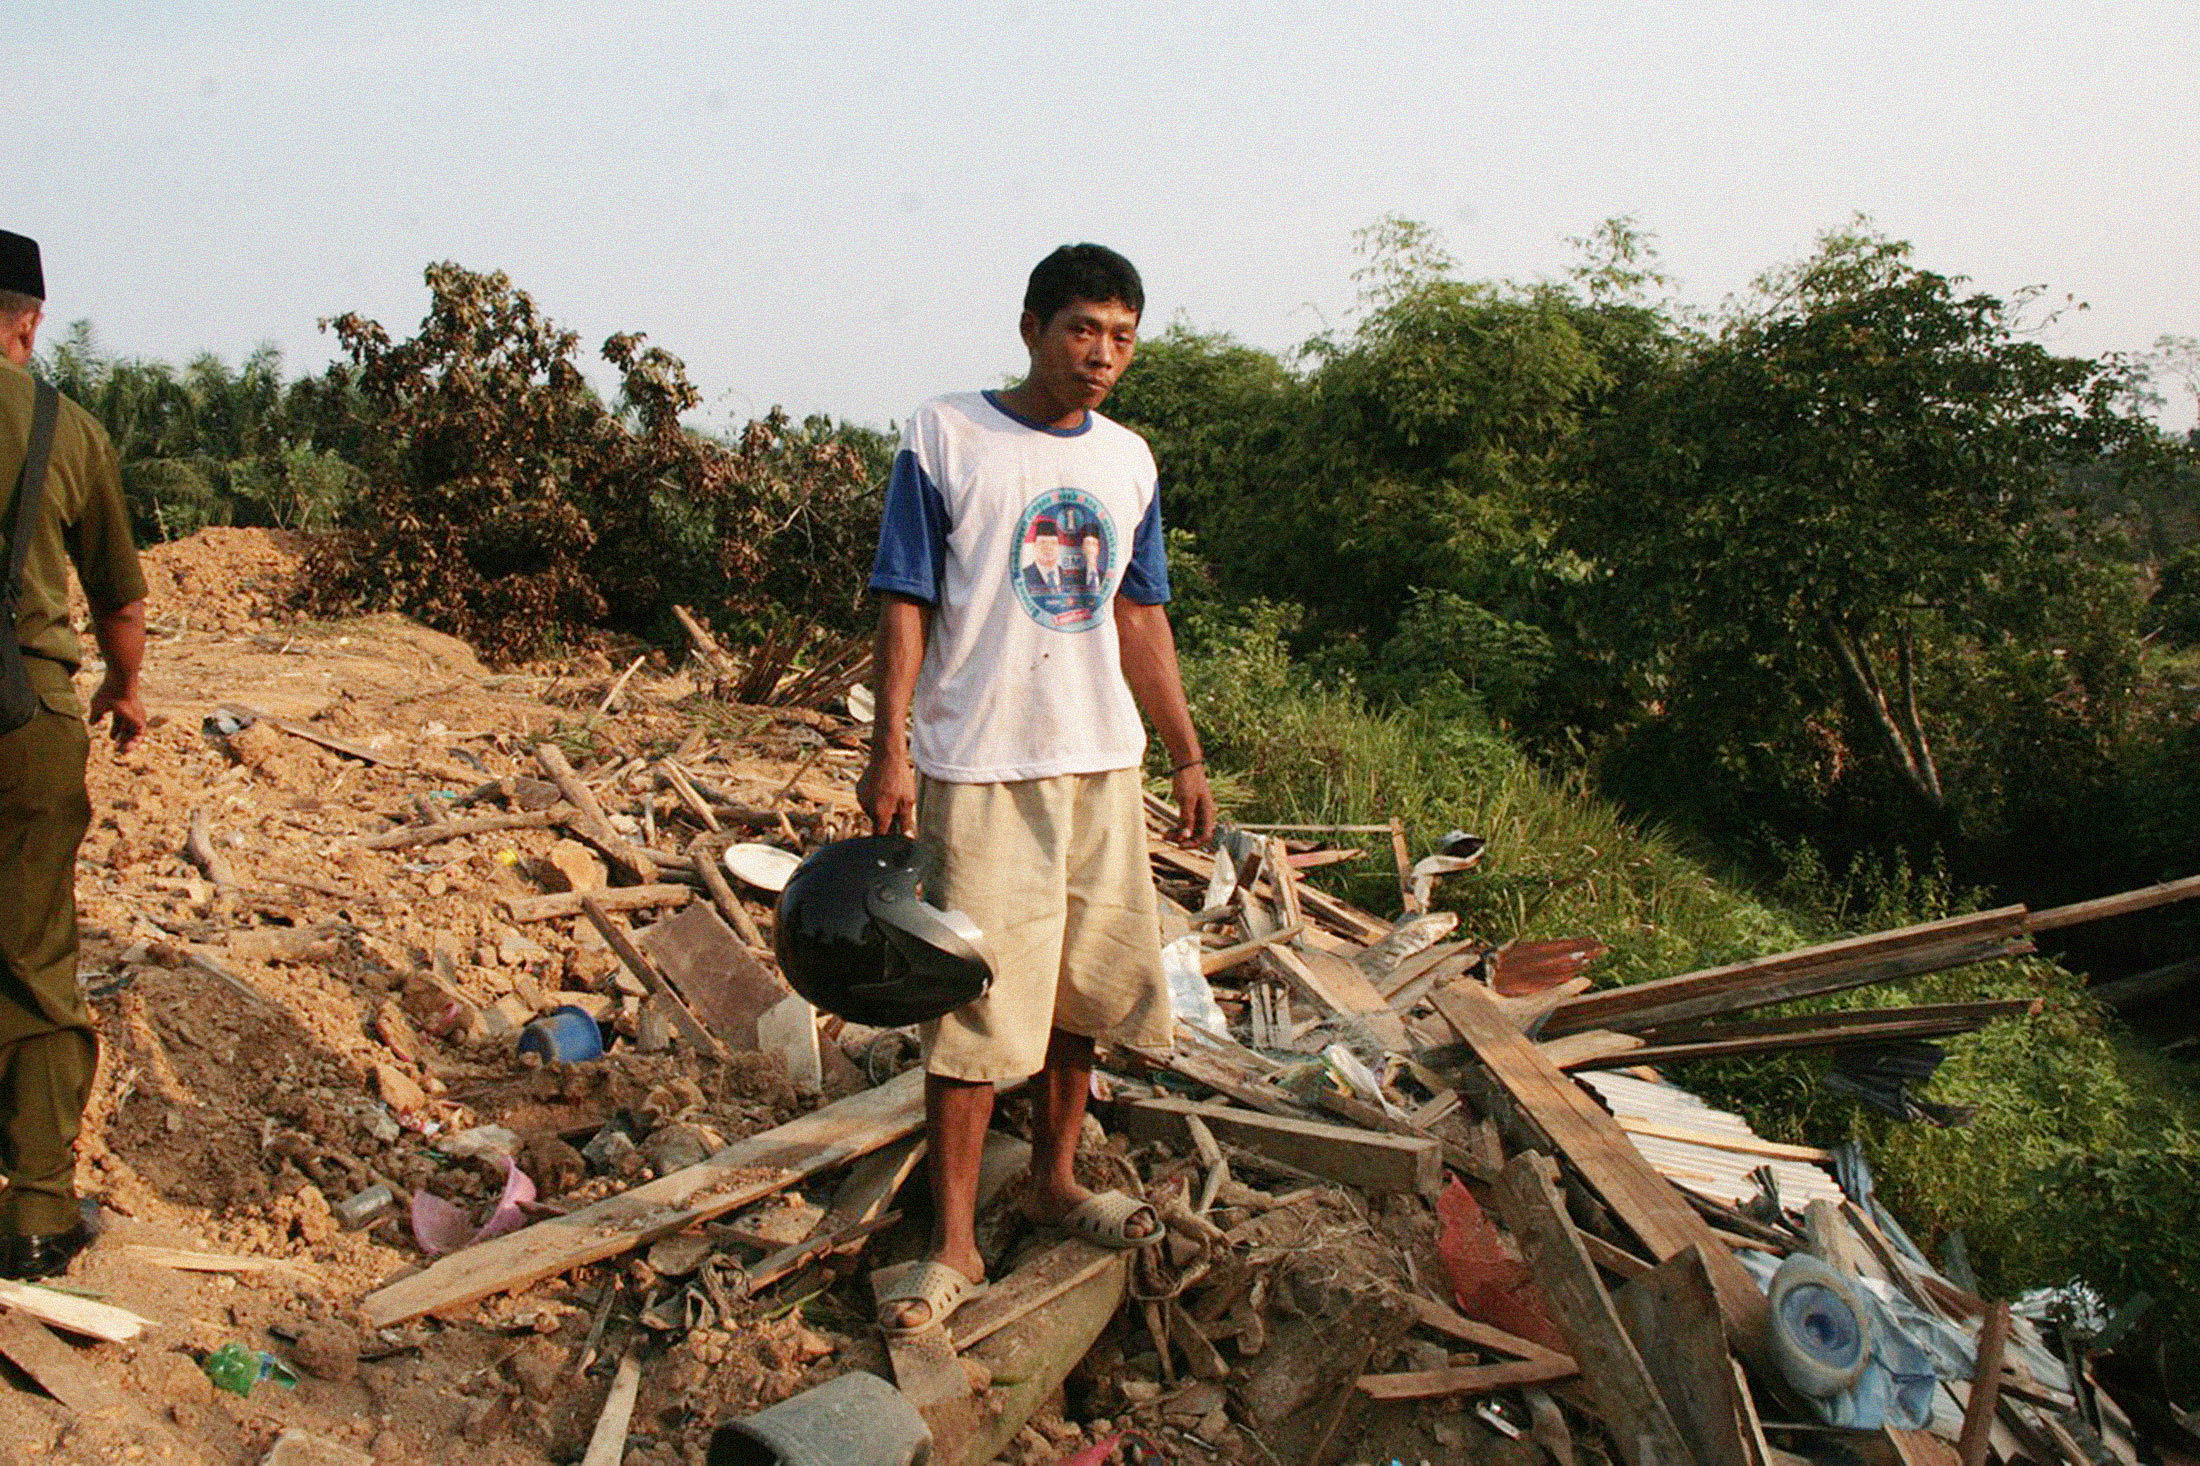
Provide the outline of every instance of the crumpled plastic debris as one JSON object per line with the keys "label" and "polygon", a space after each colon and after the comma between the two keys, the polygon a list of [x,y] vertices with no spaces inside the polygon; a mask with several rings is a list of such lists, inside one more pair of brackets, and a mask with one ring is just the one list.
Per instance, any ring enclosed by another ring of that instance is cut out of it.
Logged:
{"label": "crumpled plastic debris", "polygon": [[486,1220],[476,1227],[468,1210],[425,1190],[414,1192],[411,1205],[411,1218],[415,1239],[429,1255],[442,1255],[516,1229],[526,1221],[525,1206],[537,1200],[536,1184],[508,1157],[502,1157],[506,1175],[501,1195]]}

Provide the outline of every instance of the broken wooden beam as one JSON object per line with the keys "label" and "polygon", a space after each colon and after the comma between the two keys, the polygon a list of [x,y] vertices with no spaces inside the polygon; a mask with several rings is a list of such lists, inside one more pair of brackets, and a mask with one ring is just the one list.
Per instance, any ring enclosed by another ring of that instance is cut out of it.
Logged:
{"label": "broken wooden beam", "polygon": [[613,1383],[581,1460],[580,1466],[618,1466],[624,1459],[629,1428],[641,1379],[641,1363],[638,1355],[631,1351],[621,1358]]}
{"label": "broken wooden beam", "polygon": [[[1585,994],[1565,1003],[1546,1026],[1549,1037],[1592,1027],[1632,1029],[1723,1010],[1718,1002],[1738,990],[1750,991],[1803,973],[1850,968],[1880,959],[1953,943],[2022,936],[2026,928],[2026,908],[2017,905],[1835,941],[1716,967]],[[1652,1010],[1662,1015],[1654,1019],[1640,1016]]]}
{"label": "broken wooden beam", "polygon": [[1525,1151],[1510,1160],[1493,1190],[1509,1231],[1520,1242],[1562,1332],[1572,1343],[1572,1353],[1627,1466],[1707,1466],[1684,1439],[1653,1378],[1579,1240],[1549,1173],[1550,1160]]}
{"label": "broken wooden beam", "polygon": [[2025,923],[2029,931],[2046,931],[2131,913],[2200,897],[2200,876],[2192,876],[2030,914]]}
{"label": "broken wooden beam", "polygon": [[1213,977],[1257,956],[1263,950],[1271,946],[1292,941],[1304,932],[1306,923],[1302,920],[1270,933],[1234,945],[1200,953],[1201,972],[1204,976]]}
{"label": "broken wooden beam", "polygon": [[654,883],[658,872],[648,856],[613,830],[594,793],[579,777],[556,744],[542,743],[535,750],[537,760],[574,808],[567,822],[578,833],[596,845],[638,885]]}
{"label": "broken wooden beam", "polygon": [[1571,1069],[1602,1069],[1663,1064],[1949,1036],[1982,1028],[1995,1017],[2016,1016],[2038,1010],[2040,999],[1933,1006],[1961,1011],[1939,1012],[1931,1008],[1886,1010],[1883,1017],[1866,1010],[1844,1014],[1812,1015],[1807,1019],[1779,1020],[1780,1029],[1732,1036],[1704,1036],[1685,1040],[1647,1042],[1635,1048],[1579,1058],[1561,1066]]}
{"label": "broken wooden beam", "polygon": [[1702,1253],[1691,1247],[1612,1293],[1613,1304],[1681,1433],[1704,1466],[1758,1466],[1741,1426],[1743,1403],[1738,1397],[1732,1356]]}
{"label": "broken wooden beam", "polygon": [[1432,1004],[1470,1046],[1502,1090],[1654,1257],[1661,1261],[1700,1243],[1729,1329],[1752,1360],[1763,1356],[1769,1315],[1767,1299],[1744,1269],[1716,1239],[1684,1195],[1652,1167],[1598,1101],[1550,1061],[1508,1022],[1492,997],[1478,984],[1468,980],[1431,993]]}
{"label": "broken wooden beam", "polygon": [[1321,1178],[1379,1193],[1413,1193],[1434,1197],[1442,1188],[1443,1147],[1436,1138],[1372,1133],[1355,1128],[1170,1098],[1158,1098],[1116,1107],[1116,1127],[1137,1139],[1190,1144],[1189,1118],[1199,1118],[1218,1138]]}
{"label": "broken wooden beam", "polygon": [[503,898],[511,920],[516,923],[527,923],[583,914],[584,899],[593,898],[603,911],[622,912],[685,904],[695,896],[694,887],[669,883],[653,883],[647,885],[554,893],[535,897],[509,896]]}
{"label": "broken wooden beam", "polygon": [[650,990],[652,998],[663,1005],[669,1017],[696,1049],[723,1062],[731,1058],[725,1044],[704,1026],[675,987],[651,959],[634,942],[623,921],[607,911],[594,893],[580,893],[581,909],[623,964]]}
{"label": "broken wooden beam", "polygon": [[915,1070],[725,1148],[709,1159],[607,1199],[464,1249],[366,1296],[360,1308],[370,1328],[382,1328],[430,1313],[440,1313],[613,1256],[765,1198],[810,1176],[848,1163],[916,1132],[923,1124],[923,1073]]}
{"label": "broken wooden beam", "polygon": [[2002,1363],[2010,1320],[2010,1308],[2006,1302],[1993,1303],[1980,1329],[1975,1352],[1976,1361],[1969,1397],[1965,1405],[1957,1449],[1960,1466],[1985,1466],[1991,1429],[1996,1417],[2002,1381]]}
{"label": "broken wooden beam", "polygon": [[10,1310],[55,1329],[106,1342],[126,1342],[139,1336],[153,1321],[128,1310],[29,1283],[0,1281],[0,1309]]}
{"label": "broken wooden beam", "polygon": [[[2029,935],[1988,936],[1922,945],[1862,960],[1773,971],[1711,991],[1619,1014],[1608,1014],[1597,1026],[1631,1032],[1715,1018],[1725,1014],[1894,981],[1983,962],[2030,955],[2035,949]],[[1548,1026],[1552,1035],[1578,1028],[1579,1004],[1611,995],[1598,991],[1568,1000],[1557,1009]]]}
{"label": "broken wooden beam", "polygon": [[562,806],[557,808],[442,822],[433,826],[404,826],[376,835],[365,837],[356,842],[359,848],[384,851],[414,848],[479,834],[548,827],[562,822],[570,811]]}
{"label": "broken wooden beam", "polygon": [[1546,1358],[1406,1372],[1360,1375],[1356,1387],[1363,1393],[1377,1400],[1409,1400],[1490,1393],[1498,1390],[1571,1378],[1581,1373],[1571,1357],[1553,1354]]}

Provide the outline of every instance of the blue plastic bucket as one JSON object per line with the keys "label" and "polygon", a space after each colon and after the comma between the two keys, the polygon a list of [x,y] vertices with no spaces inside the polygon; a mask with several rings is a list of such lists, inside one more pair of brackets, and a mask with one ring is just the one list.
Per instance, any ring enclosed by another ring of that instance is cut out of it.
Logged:
{"label": "blue plastic bucket", "polygon": [[604,1052],[603,1032],[589,1011],[576,1005],[563,1005],[531,1020],[522,1028],[517,1047],[521,1053],[534,1052],[550,1063],[576,1063],[600,1058]]}

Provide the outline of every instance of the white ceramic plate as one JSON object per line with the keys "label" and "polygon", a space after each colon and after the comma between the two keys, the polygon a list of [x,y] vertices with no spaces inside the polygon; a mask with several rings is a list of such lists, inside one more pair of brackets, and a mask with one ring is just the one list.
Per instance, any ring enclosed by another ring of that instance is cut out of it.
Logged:
{"label": "white ceramic plate", "polygon": [[800,857],[777,847],[758,843],[743,843],[729,846],[724,852],[723,863],[732,875],[746,883],[774,894],[781,892],[800,862]]}

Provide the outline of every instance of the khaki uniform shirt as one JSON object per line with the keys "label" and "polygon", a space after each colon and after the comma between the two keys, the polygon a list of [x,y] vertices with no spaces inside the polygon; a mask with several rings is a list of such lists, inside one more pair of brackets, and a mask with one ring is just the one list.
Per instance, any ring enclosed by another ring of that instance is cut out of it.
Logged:
{"label": "khaki uniform shirt", "polygon": [[[29,662],[34,687],[51,710],[80,717],[84,711],[68,678],[81,664],[81,648],[69,620],[67,567],[72,561],[94,613],[106,614],[145,597],[147,589],[131,536],[115,450],[103,428],[86,410],[65,396],[61,400],[39,516],[29,547],[14,634],[23,650],[35,654]],[[34,399],[31,373],[0,357],[0,515],[0,546],[13,531],[14,488],[26,451]]]}

